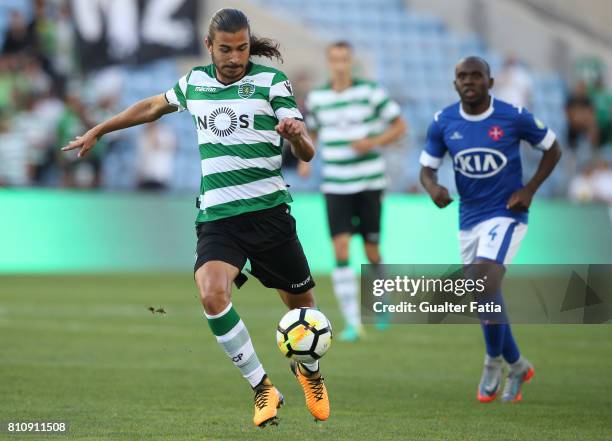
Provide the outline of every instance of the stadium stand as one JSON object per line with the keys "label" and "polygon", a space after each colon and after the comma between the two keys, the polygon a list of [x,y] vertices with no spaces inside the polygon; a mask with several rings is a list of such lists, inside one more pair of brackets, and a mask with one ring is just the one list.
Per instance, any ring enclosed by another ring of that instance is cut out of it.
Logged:
{"label": "stadium stand", "polygon": [[[405,167],[391,167],[391,189],[397,191],[407,190],[416,186],[418,170],[418,151],[422,145],[428,125],[436,111],[456,100],[457,96],[452,87],[454,65],[460,58],[469,55],[480,55],[489,61],[494,73],[502,66],[502,54],[486,48],[483,40],[474,34],[463,36],[448,29],[440,18],[433,15],[412,11],[400,0],[312,0],[306,3],[294,0],[257,0],[272,11],[286,10],[293,17],[331,40],[345,39],[353,43],[359,52],[366,52],[375,63],[373,71],[374,79],[382,83],[402,106],[404,114],[411,127],[407,151],[402,162]],[[564,133],[566,123],[563,109],[566,91],[563,80],[558,73],[534,72],[533,111],[560,135]],[[554,195],[560,193],[562,176],[552,180],[542,189],[542,195]],[[539,156],[528,154],[529,158],[525,165],[527,173],[532,171]],[[397,153],[392,152],[393,162],[397,159]],[[443,173],[449,176],[451,171],[447,168]]]}
{"label": "stadium stand", "polygon": [[[276,16],[279,22],[293,21],[302,28],[327,41],[345,39],[353,43],[362,59],[367,60],[367,74],[384,85],[392,96],[402,105],[404,115],[411,129],[401,149],[391,149],[387,152],[392,191],[418,191],[418,153],[422,145],[427,127],[434,113],[444,106],[457,100],[452,85],[453,69],[457,60],[466,55],[479,55],[488,59],[495,74],[502,67],[503,54],[486,46],[483,38],[475,33],[465,34],[452,31],[439,16],[409,8],[403,0],[312,0],[305,2],[294,0],[251,0],[244,2],[245,7],[256,8],[263,4],[267,15]],[[123,88],[120,106],[124,106],[169,87],[184,73],[174,59],[155,62],[139,68],[120,67]],[[564,109],[567,93],[565,81],[558,72],[531,71],[534,82],[531,110],[544,121],[564,140],[566,131],[566,119]],[[104,184],[106,188],[123,189],[134,188],[135,139],[139,129],[133,129],[126,132],[125,140],[119,147],[108,152],[104,160]],[[171,188],[176,191],[191,191],[197,188],[200,164],[197,150],[193,148],[196,136],[179,136],[175,176]],[[0,5],[0,40],[3,36],[10,10],[18,10],[29,18],[33,16],[31,2],[27,0],[12,0]],[[539,194],[543,196],[558,196],[564,193],[570,177],[557,172],[543,187]],[[184,114],[163,120],[177,132],[193,134],[190,118]],[[531,173],[537,164],[538,154],[527,150],[524,162],[526,173]],[[441,174],[452,188],[451,171],[447,163]],[[296,70],[290,61],[285,67],[290,74]],[[314,190],[316,185],[306,185],[306,189]]]}

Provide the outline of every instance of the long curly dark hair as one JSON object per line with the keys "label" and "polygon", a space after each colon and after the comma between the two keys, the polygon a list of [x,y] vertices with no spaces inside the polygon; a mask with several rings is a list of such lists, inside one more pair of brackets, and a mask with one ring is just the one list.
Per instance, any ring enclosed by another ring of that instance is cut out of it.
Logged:
{"label": "long curly dark hair", "polygon": [[272,59],[277,58],[281,63],[283,59],[279,49],[279,43],[272,39],[266,38],[261,38],[254,36],[251,32],[249,20],[243,12],[237,9],[227,8],[218,10],[211,19],[208,31],[208,38],[210,42],[214,41],[215,32],[219,31],[224,32],[234,33],[246,28],[249,32],[250,38],[250,56],[262,56]]}

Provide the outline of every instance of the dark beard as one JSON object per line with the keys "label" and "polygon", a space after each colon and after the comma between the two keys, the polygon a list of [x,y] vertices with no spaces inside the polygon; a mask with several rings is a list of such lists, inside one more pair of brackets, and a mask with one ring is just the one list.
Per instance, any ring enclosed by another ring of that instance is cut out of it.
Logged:
{"label": "dark beard", "polygon": [[231,77],[224,68],[228,65],[222,66],[221,69],[216,61],[214,55],[211,55],[212,61],[215,66],[217,73],[217,80],[223,83],[220,79],[219,76],[220,73],[224,77],[224,81],[226,84],[232,83],[238,80],[244,76],[246,72],[246,66],[236,66],[243,68],[240,70],[235,70],[236,74],[232,74]]}

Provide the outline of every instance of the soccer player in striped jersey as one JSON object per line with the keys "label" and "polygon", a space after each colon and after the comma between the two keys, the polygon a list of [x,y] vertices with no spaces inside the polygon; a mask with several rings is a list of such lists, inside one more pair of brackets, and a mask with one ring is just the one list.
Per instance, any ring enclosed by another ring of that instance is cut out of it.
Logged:
{"label": "soccer player in striped jersey", "polygon": [[[372,265],[380,265],[382,260],[379,248],[380,226],[383,192],[386,185],[384,160],[379,149],[396,141],[405,134],[406,128],[399,105],[390,99],[382,88],[374,82],[354,77],[352,73],[353,61],[352,46],[347,42],[341,41],[331,44],[327,49],[327,60],[331,78],[329,83],[310,92],[306,101],[308,113],[307,124],[312,138],[320,143],[324,162],[322,190],[325,195],[328,220],[337,265],[333,272],[332,277],[335,294],[346,322],[346,327],[339,336],[340,340],[351,341],[358,339],[363,331],[360,317],[357,275],[349,265],[349,245],[352,234],[358,232],[362,235],[367,259]],[[307,176],[309,172],[309,165],[302,161],[299,166],[300,175]]]}
{"label": "soccer player in striped jersey", "polygon": [[[201,189],[198,201],[199,212],[196,220],[197,244],[195,279],[208,324],[223,350],[255,391],[254,425],[262,427],[277,422],[277,410],[283,403],[283,397],[271,382],[257,356],[246,327],[231,302],[232,281],[239,287],[246,279],[241,272],[248,258],[251,264],[251,273],[267,287],[277,289],[288,308],[315,307],[314,284],[306,258],[296,232],[296,225],[288,204],[292,200],[281,174],[281,136],[289,140],[294,154],[303,161],[312,160],[315,150],[295,101],[290,83],[284,73],[276,69],[253,63],[249,58],[254,55],[282,59],[276,42],[251,36],[249,21],[243,12],[235,9],[221,9],[212,17],[205,42],[213,64],[194,68],[167,92],[141,101],[92,129],[62,150],[79,149],[78,156],[84,156],[103,135],[121,129],[153,121],[168,113],[187,110],[192,115],[197,134],[202,167]],[[308,409],[317,420],[327,420],[330,412],[328,396],[318,362],[290,366],[304,392]]]}
{"label": "soccer player in striped jersey", "polygon": [[[535,193],[558,163],[561,153],[555,134],[524,108],[516,107],[492,97],[489,92],[494,83],[488,63],[479,57],[468,57],[457,64],[455,72],[455,87],[461,100],[437,113],[428,130],[426,145],[421,155],[421,182],[437,206],[443,208],[452,202],[447,189],[437,182],[437,170],[447,152],[454,162],[455,178],[460,198],[460,229],[459,236],[462,260],[466,267],[466,274],[487,280],[487,295],[484,300],[490,300],[503,307],[501,284],[506,265],[511,262],[527,232],[527,213]],[[496,398],[502,382],[503,364],[508,363],[509,371],[501,398],[506,402],[521,401],[521,386],[534,375],[534,368],[521,354],[514,338],[506,314],[480,314],[486,349],[484,366],[477,392],[477,400],[486,403]],[[521,139],[543,151],[542,159],[534,176],[524,185],[522,181],[520,150]]]}

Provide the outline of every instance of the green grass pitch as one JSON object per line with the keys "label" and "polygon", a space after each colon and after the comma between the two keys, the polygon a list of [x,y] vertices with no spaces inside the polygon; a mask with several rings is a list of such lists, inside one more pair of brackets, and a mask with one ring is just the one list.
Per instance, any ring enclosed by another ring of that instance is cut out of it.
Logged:
{"label": "green grass pitch", "polygon": [[[46,437],[42,439],[123,440],[334,440],[574,440],[587,441],[612,440],[612,328],[605,326],[515,326],[515,336],[537,369],[534,381],[524,387],[524,401],[519,404],[480,404],[474,399],[483,357],[480,327],[467,325],[399,325],[381,333],[369,328],[367,340],[353,345],[335,342],[322,364],[331,398],[332,416],[328,422],[315,424],[305,407],[300,389],[275,345],[275,327],[285,309],[276,293],[251,280],[243,289],[234,293],[234,304],[247,325],[260,358],[273,381],[286,397],[286,405],[280,411],[280,426],[259,429],[252,426],[252,392],[217,345],[202,315],[190,273],[175,275],[22,276],[0,277],[0,421],[69,421],[70,429],[66,437]],[[319,276],[316,292],[319,303],[338,331],[343,325],[331,294],[329,280]],[[149,307],[163,307],[167,314],[151,314]],[[21,435],[12,437],[17,440],[42,438]],[[5,433],[0,433],[0,439],[12,439]]]}

